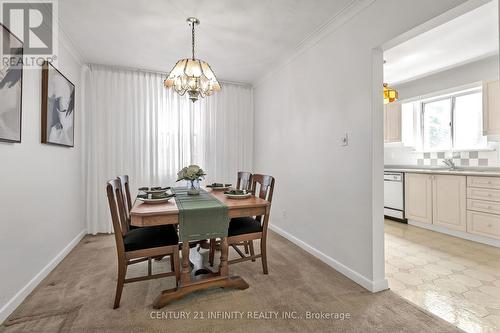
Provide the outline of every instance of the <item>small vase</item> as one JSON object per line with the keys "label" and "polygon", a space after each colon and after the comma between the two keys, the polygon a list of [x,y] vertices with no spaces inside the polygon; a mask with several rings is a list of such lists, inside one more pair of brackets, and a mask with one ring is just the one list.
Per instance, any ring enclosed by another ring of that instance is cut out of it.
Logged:
{"label": "small vase", "polygon": [[200,193],[200,185],[199,180],[191,180],[187,182],[188,191],[187,192],[188,195],[199,195]]}

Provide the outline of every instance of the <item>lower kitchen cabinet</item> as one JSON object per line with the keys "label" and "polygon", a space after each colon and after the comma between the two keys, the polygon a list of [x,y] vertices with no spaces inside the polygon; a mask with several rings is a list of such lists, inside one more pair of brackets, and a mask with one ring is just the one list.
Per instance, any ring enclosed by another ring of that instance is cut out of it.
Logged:
{"label": "lower kitchen cabinet", "polygon": [[432,175],[433,198],[432,202],[433,208],[433,216],[432,220],[434,225],[442,226],[447,228],[466,232],[467,227],[467,215],[466,208],[467,204],[466,195],[466,188],[467,184],[465,176],[445,175]]}
{"label": "lower kitchen cabinet", "polygon": [[470,233],[493,238],[500,239],[500,216],[498,215],[474,211],[468,211],[468,226],[467,231]]}
{"label": "lower kitchen cabinet", "polygon": [[427,174],[407,173],[405,175],[405,212],[406,218],[412,220],[423,223],[432,224],[432,176]]}
{"label": "lower kitchen cabinet", "polygon": [[[405,211],[407,220],[431,225],[427,227],[421,224],[422,227],[464,238],[500,247],[500,176],[474,176],[420,173],[405,173]],[[434,226],[443,227],[437,230]]]}
{"label": "lower kitchen cabinet", "polygon": [[405,176],[405,210],[406,216],[409,220],[446,227],[455,230],[466,231],[467,225],[467,220],[466,207],[467,203],[466,196],[466,176],[444,175],[435,175],[407,173]]}

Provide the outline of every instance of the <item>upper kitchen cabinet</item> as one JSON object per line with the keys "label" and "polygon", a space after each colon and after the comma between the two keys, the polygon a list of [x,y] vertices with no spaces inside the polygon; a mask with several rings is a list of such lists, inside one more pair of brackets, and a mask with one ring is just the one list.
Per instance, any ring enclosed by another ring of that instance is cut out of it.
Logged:
{"label": "upper kitchen cabinet", "polygon": [[500,80],[494,81],[488,81],[483,83],[483,135],[500,135]]}
{"label": "upper kitchen cabinet", "polygon": [[397,102],[392,102],[384,105],[384,142],[388,143],[393,142],[401,142],[402,140],[401,130],[402,122],[402,108],[401,103]]}

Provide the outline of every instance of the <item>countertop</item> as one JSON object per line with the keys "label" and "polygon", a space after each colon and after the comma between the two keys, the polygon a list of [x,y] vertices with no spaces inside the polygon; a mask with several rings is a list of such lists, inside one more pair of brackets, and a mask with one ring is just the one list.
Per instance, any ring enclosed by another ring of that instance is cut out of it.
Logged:
{"label": "countertop", "polygon": [[491,176],[500,177],[500,168],[485,167],[481,168],[467,167],[458,167],[455,169],[451,169],[444,167],[429,167],[415,166],[393,165],[387,165],[384,167],[385,171],[389,171],[409,173],[415,173],[438,174],[458,175],[473,176]]}

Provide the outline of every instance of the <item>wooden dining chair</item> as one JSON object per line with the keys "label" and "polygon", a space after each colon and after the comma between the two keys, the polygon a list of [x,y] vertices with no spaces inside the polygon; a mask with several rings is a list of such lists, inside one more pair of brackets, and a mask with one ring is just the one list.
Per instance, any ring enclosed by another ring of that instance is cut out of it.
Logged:
{"label": "wooden dining chair", "polygon": [[252,173],[240,171],[237,175],[237,180],[236,189],[245,190],[250,190],[251,186]]}
{"label": "wooden dining chair", "polygon": [[[248,172],[240,171],[237,174],[237,178],[236,189],[243,190],[251,190],[251,185],[252,173]],[[210,239],[210,243],[209,247],[210,251],[209,254],[209,262],[211,266],[213,266],[214,258],[215,251],[220,243],[215,239]],[[249,242],[245,242],[237,245],[245,246],[244,247],[245,254],[249,254]]]}
{"label": "wooden dining chair", "polygon": [[[237,182],[236,189],[245,190],[249,190],[251,189],[251,185],[252,173],[249,172],[239,171],[237,175]],[[245,246],[244,247],[245,254],[249,254],[249,242],[245,242],[239,245]]]}
{"label": "wooden dining chair", "polygon": [[[228,244],[239,254],[241,258],[229,260],[227,264],[233,264],[249,260],[255,261],[256,258],[261,258],[263,273],[268,275],[267,256],[266,246],[268,225],[270,206],[264,216],[234,218],[229,222],[228,237]],[[252,175],[251,191],[257,196],[271,203],[274,190],[275,180],[272,176],[257,174]],[[246,242],[249,244],[250,255],[248,257],[236,246]],[[260,240],[260,254],[256,255],[254,251],[253,240]],[[216,250],[211,248],[211,252]],[[213,256],[212,252],[210,255]]]}
{"label": "wooden dining chair", "polygon": [[[164,277],[175,276],[177,285],[180,277],[179,254],[178,235],[174,228],[166,228],[162,226],[158,226],[133,229],[129,229],[129,222],[126,216],[125,202],[120,179],[117,178],[107,183],[107,194],[111,215],[117,249],[118,261],[118,275],[114,305],[114,309],[119,307],[122,292],[124,284]],[[152,274],[152,267],[151,258],[156,257],[161,257],[171,255],[173,259],[173,269],[166,273]],[[144,261],[148,261],[148,274],[144,276],[126,279],[127,266]]]}
{"label": "wooden dining chair", "polygon": [[[131,198],[129,182],[129,176],[127,175],[122,175],[117,177],[120,180],[121,188],[123,196],[124,204],[124,208],[126,213],[126,217],[129,221],[130,224],[130,213],[133,204]],[[131,226],[130,226],[132,230],[135,227]]]}

